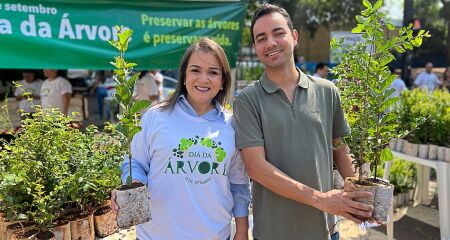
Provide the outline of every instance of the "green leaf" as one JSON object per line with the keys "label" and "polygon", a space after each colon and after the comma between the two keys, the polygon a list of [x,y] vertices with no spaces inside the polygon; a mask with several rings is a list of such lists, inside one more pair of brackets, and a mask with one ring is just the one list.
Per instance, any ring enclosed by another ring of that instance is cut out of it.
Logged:
{"label": "green leaf", "polygon": [[126,184],[129,186],[131,186],[132,182],[132,176],[129,175],[126,180]]}
{"label": "green leaf", "polygon": [[356,15],[355,17],[358,23],[364,23],[366,19],[365,17],[364,19],[364,17],[360,15]]}
{"label": "green leaf", "polygon": [[372,9],[372,6],[368,0],[363,0],[363,4],[366,8],[371,9]]}
{"label": "green leaf", "polygon": [[375,4],[373,8],[373,10],[377,10],[382,6],[383,2],[382,0],[378,0]]}
{"label": "green leaf", "polygon": [[380,108],[380,112],[383,112],[394,104],[398,101],[398,98],[391,98],[389,99],[388,99],[384,102]]}
{"label": "green leaf", "polygon": [[352,33],[356,33],[354,34],[358,33],[361,33],[363,29],[362,28],[361,24],[358,24],[357,27],[356,27],[352,29]]}
{"label": "green leaf", "polygon": [[405,52],[405,49],[404,48],[400,46],[397,46],[394,48],[398,51],[396,52],[403,53]]}
{"label": "green leaf", "polygon": [[389,23],[387,25],[388,29],[392,31],[393,30],[395,30],[395,26],[393,24]]}
{"label": "green leaf", "polygon": [[422,38],[420,37],[418,37],[414,39],[417,46],[415,47],[418,47],[422,45]]}
{"label": "green leaf", "polygon": [[372,9],[365,9],[367,10],[363,10],[361,13],[362,16],[366,17],[370,15],[372,11]]}
{"label": "green leaf", "polygon": [[136,82],[138,78],[139,80],[140,72],[137,73],[135,73],[131,78],[127,80],[127,85],[131,87],[135,87],[134,86]]}
{"label": "green leaf", "polygon": [[384,91],[390,87],[392,83],[395,79],[397,76],[393,74],[394,75],[390,75],[383,83],[383,88],[382,86],[381,91]]}
{"label": "green leaf", "polygon": [[139,112],[144,109],[145,109],[150,106],[151,102],[150,100],[140,100],[136,102],[131,106],[131,107],[129,111],[132,115]]}
{"label": "green leaf", "polygon": [[389,161],[394,159],[393,155],[390,149],[388,148],[390,147],[387,147],[383,149],[380,156],[380,160],[384,162],[385,161]]}
{"label": "green leaf", "polygon": [[127,68],[129,68],[137,66],[137,64],[135,63],[128,63],[124,66]]}
{"label": "green leaf", "polygon": [[134,135],[141,131],[143,129],[139,126],[130,126],[130,130],[129,137],[131,140],[134,136]]}

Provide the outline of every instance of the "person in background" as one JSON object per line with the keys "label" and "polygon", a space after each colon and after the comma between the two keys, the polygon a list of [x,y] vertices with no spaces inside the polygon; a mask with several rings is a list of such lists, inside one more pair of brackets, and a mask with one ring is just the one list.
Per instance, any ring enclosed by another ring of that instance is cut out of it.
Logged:
{"label": "person in background", "polygon": [[158,103],[162,101],[163,93],[163,83],[164,77],[160,72],[159,70],[150,70],[150,73],[153,78],[154,79],[157,86],[158,92],[158,97],[156,101]]}
{"label": "person in background", "polygon": [[450,66],[448,67],[447,67],[443,75],[442,86],[445,89],[450,92]]}
{"label": "person in background", "polygon": [[[33,106],[41,104],[41,89],[43,82],[41,79],[36,79],[36,70],[26,69],[22,71],[23,79],[17,83],[18,85],[15,90],[14,95],[17,101],[19,101],[19,109],[23,110],[26,113],[32,113],[36,111],[33,108]],[[22,119],[25,117],[31,117],[31,114],[21,115]]]}
{"label": "person in background", "polygon": [[437,88],[441,85],[441,81],[439,81],[438,77],[432,72],[433,68],[433,63],[429,62],[425,64],[425,71],[420,73],[416,78],[414,82],[414,87],[417,88],[421,88],[426,89],[430,92],[434,91]]}
{"label": "person in background", "polygon": [[[142,130],[135,135],[131,147],[133,180],[147,185],[151,203],[152,221],[137,226],[137,240],[184,240],[188,239],[217,240],[230,240],[232,216],[235,218],[236,226],[235,240],[248,240],[248,209],[250,201],[249,179],[235,144],[232,114],[223,108],[230,94],[231,82],[230,66],[223,50],[215,41],[205,38],[187,48],[181,61],[179,70],[180,76],[175,93],[158,105],[153,107],[145,113],[141,121]],[[125,183],[129,173],[129,164],[127,159],[122,166],[122,179]],[[113,207],[117,210],[114,191],[112,197]]]}
{"label": "person in background", "polygon": [[328,65],[322,62],[320,62],[316,65],[315,74],[314,72],[313,76],[318,77],[325,79],[327,79],[328,74],[329,70]]}
{"label": "person in background", "polygon": [[99,119],[102,120],[104,119],[104,115],[105,107],[104,108],[105,97],[107,97],[107,89],[105,85],[105,71],[95,71],[95,73],[94,77],[95,81],[93,85],[90,90],[90,94],[94,96],[94,92],[97,98],[98,106]]}
{"label": "person in background", "polygon": [[69,81],[63,77],[59,75],[58,70],[50,69],[44,69],[44,74],[47,78],[42,85],[41,89],[41,93],[42,107],[44,109],[52,108],[56,108],[60,110],[63,114],[67,115],[69,109],[72,92],[72,87]]}
{"label": "person in background", "polygon": [[150,100],[153,104],[158,98],[158,88],[154,78],[150,71],[143,73],[143,76],[136,81],[134,96],[135,100],[146,100],[144,99]]}
{"label": "person in background", "polygon": [[254,222],[253,235],[255,239],[262,240],[314,239],[338,239],[340,233],[334,232],[335,218],[329,214],[342,216],[357,223],[362,223],[358,216],[371,217],[373,206],[352,200],[359,197],[374,197],[370,192],[345,192],[333,188],[333,162],[343,177],[356,177],[352,164],[352,159],[342,138],[349,134],[349,128],[342,109],[338,89],[329,81],[321,78],[308,76],[294,65],[293,52],[298,40],[298,33],[294,28],[290,17],[286,10],[276,5],[263,4],[255,12],[252,18],[250,31],[256,53],[265,71],[259,80],[243,89],[235,99],[233,108],[236,125],[236,146],[240,150],[249,175],[253,182],[253,210]]}
{"label": "person in background", "polygon": [[391,69],[391,72],[396,75],[396,77],[392,83],[390,87],[395,89],[395,93],[394,91],[391,96],[394,97],[400,97],[402,91],[407,90],[407,88],[404,82],[400,77],[401,74],[401,70],[399,69],[393,70],[395,69]]}

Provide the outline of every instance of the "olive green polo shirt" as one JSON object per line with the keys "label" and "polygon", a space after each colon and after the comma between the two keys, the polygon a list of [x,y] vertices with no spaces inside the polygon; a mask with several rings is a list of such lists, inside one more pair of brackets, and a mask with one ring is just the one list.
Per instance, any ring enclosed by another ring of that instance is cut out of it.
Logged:
{"label": "olive green polo shirt", "polygon": [[[283,90],[263,74],[260,80],[242,90],[234,102],[234,115],[236,123],[236,140],[237,148],[241,149],[249,147],[260,146],[264,147],[267,161],[297,181],[317,190],[324,192],[331,190],[333,185],[332,172],[333,161],[332,156],[332,139],[349,135],[349,128],[342,110],[338,90],[333,83],[327,80],[306,75],[297,69],[300,73],[298,84],[295,90],[294,99],[291,105]],[[254,237],[260,240],[317,239],[329,239],[328,225],[334,221],[321,211],[309,206],[280,196],[267,189],[258,183],[254,182],[253,189]]]}

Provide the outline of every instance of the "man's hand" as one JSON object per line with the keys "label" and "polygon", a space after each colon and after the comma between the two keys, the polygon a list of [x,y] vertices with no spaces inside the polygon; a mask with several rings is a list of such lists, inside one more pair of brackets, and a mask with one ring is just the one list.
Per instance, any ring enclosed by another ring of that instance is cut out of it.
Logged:
{"label": "man's hand", "polygon": [[321,199],[319,209],[330,214],[342,216],[354,222],[360,224],[362,221],[356,217],[369,218],[372,216],[373,206],[363,203],[358,202],[351,199],[358,198],[374,198],[373,194],[369,192],[358,191],[352,192],[346,192],[339,190],[334,189],[323,194],[323,196]]}

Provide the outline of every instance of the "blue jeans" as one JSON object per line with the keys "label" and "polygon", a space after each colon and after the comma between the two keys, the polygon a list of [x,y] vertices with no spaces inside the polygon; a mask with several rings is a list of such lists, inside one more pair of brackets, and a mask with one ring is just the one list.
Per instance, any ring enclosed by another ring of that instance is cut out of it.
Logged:
{"label": "blue jeans", "polygon": [[[98,86],[97,86],[96,90],[96,94],[98,102],[98,109],[100,117],[103,117],[104,105],[104,99],[107,95],[107,91],[106,87]],[[109,115],[109,106],[106,110],[107,115]]]}

